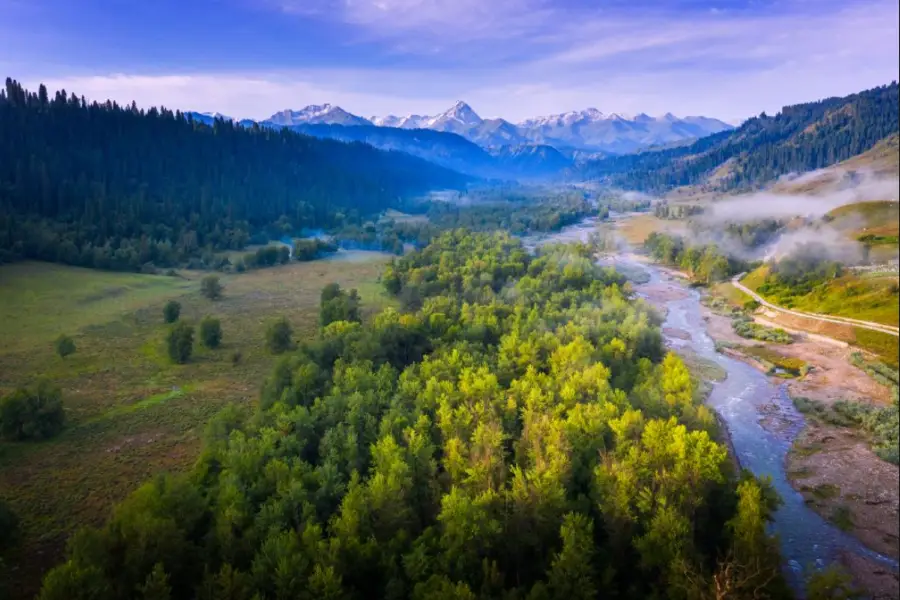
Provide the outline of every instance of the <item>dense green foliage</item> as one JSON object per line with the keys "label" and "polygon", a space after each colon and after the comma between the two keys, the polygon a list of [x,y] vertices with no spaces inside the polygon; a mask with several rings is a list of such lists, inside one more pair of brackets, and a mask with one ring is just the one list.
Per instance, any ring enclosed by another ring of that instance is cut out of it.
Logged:
{"label": "dense green foliage", "polygon": [[274,354],[281,354],[293,348],[294,347],[293,334],[293,330],[290,324],[286,318],[282,317],[271,322],[268,326],[266,332],[266,346],[268,350]]}
{"label": "dense green foliage", "polygon": [[201,294],[206,298],[213,301],[221,299],[224,289],[218,276],[214,275],[207,275],[202,278],[201,283]]}
{"label": "dense green foliage", "polygon": [[654,259],[664,264],[676,267],[687,272],[693,281],[708,285],[715,282],[722,281],[741,271],[746,267],[741,262],[722,254],[715,244],[699,245],[692,245],[680,236],[656,232],[652,232],[645,241],[644,246]]}
{"label": "dense green foliage", "polygon": [[221,345],[222,333],[222,329],[220,320],[211,316],[207,316],[202,319],[199,326],[200,336],[200,340],[203,345],[210,349],[216,349]]}
{"label": "dense green foliage", "polygon": [[69,336],[65,334],[61,334],[54,342],[54,348],[58,356],[64,358],[72,354],[76,351],[76,346],[74,340]]}
{"label": "dense green foliage", "polygon": [[360,310],[360,299],[356,290],[352,288],[349,293],[342,290],[338,284],[333,283],[325,286],[321,292],[320,307],[320,327],[326,327],[335,321],[354,322],[359,323],[361,319]]}
{"label": "dense green foliage", "polygon": [[13,441],[30,440],[41,440],[51,438],[60,432],[64,426],[65,416],[60,389],[46,381],[41,381],[33,388],[20,388],[0,398],[0,437]]}
{"label": "dense green foliage", "polygon": [[178,301],[170,300],[164,306],[163,311],[164,321],[167,323],[173,323],[178,320],[181,310],[181,305]]}
{"label": "dense green foliage", "polygon": [[[402,313],[389,308],[367,323],[334,320],[321,328],[317,337],[281,360],[263,390],[256,416],[245,422],[235,406],[209,423],[204,452],[189,477],[160,477],[140,488],[116,509],[105,527],[83,531],[71,540],[67,561],[46,575],[41,600],[132,598],[141,593],[173,598],[485,599],[626,598],[705,600],[723,585],[731,598],[785,598],[777,546],[765,530],[777,502],[768,486],[732,472],[726,449],[714,441],[715,418],[697,399],[687,367],[662,347],[658,316],[644,303],[631,297],[618,273],[595,266],[586,247],[552,247],[531,256],[511,236],[451,232],[393,263],[383,278],[393,294],[413,290],[422,305]],[[330,287],[322,306],[341,296],[339,288]]]}
{"label": "dense green foliage", "polygon": [[271,228],[280,218],[292,228],[340,226],[434,188],[460,188],[467,182],[465,177],[403,153],[378,151],[370,146],[315,139],[284,130],[243,127],[219,120],[210,126],[188,120],[180,113],[155,108],[145,111],[110,103],[90,103],[61,91],[50,97],[44,87],[31,94],[9,79],[0,95],[0,248],[0,261],[25,257],[115,270],[140,270],[144,265],[175,266],[207,251],[243,248],[254,234]]}
{"label": "dense green foliage", "polygon": [[350,225],[334,231],[335,239],[344,248],[388,251],[400,255],[406,243],[421,248],[445,230],[461,227],[474,231],[504,230],[516,235],[557,231],[568,225],[574,224],[589,216],[607,217],[609,209],[605,206],[596,209],[580,191],[554,191],[539,187],[534,188],[518,187],[473,191],[448,200],[429,200],[412,205],[410,210],[425,211],[425,219],[402,221],[386,218],[357,225]]}
{"label": "dense green foliage", "polygon": [[898,84],[894,83],[841,98],[830,98],[815,102],[784,107],[774,118],[763,114],[743,123],[739,128],[705,137],[690,145],[666,150],[605,158],[588,163],[582,172],[588,177],[601,178],[626,189],[657,191],[701,182],[721,165],[730,160],[728,172],[710,184],[720,189],[740,189],[771,180],[790,172],[803,172],[826,167],[864,152],[886,137],[898,132]]}
{"label": "dense green foliage", "polygon": [[6,552],[15,545],[18,540],[19,532],[19,518],[2,498],[0,498],[0,566],[3,566],[3,557]]}
{"label": "dense green foliage", "polygon": [[299,239],[294,241],[293,248],[294,259],[300,261],[307,261],[316,259],[330,253],[336,252],[338,248],[336,243],[332,241],[319,239]]}
{"label": "dense green foliage", "polygon": [[285,264],[290,260],[291,249],[284,245],[279,246],[273,245],[267,245],[252,252],[245,254],[235,262],[235,270],[240,272],[248,269],[263,268]]}
{"label": "dense green foliage", "polygon": [[433,202],[428,212],[429,219],[442,230],[463,227],[476,231],[504,230],[516,235],[538,232],[557,231],[567,225],[575,224],[588,216],[599,215],[602,219],[608,215],[608,209],[604,207],[597,209],[588,201],[584,199],[583,194],[571,193],[550,197],[523,202],[504,201],[463,205],[441,202]]}
{"label": "dense green foliage", "polygon": [[793,342],[792,336],[783,329],[767,327],[756,323],[749,317],[741,315],[733,318],[732,323],[733,330],[740,336],[745,338],[781,344],[788,344]]}
{"label": "dense green foliage", "polygon": [[175,364],[185,364],[190,358],[193,350],[194,332],[194,327],[183,321],[177,321],[170,329],[166,339],[168,356]]}

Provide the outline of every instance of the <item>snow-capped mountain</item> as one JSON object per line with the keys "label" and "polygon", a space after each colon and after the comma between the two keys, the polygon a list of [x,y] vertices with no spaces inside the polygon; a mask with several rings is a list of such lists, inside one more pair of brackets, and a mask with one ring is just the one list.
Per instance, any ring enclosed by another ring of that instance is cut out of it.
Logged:
{"label": "snow-capped mountain", "polygon": [[[595,108],[537,117],[514,124],[501,118],[484,119],[467,103],[460,100],[447,110],[436,115],[373,116],[368,119],[351,113],[333,104],[311,105],[299,110],[285,109],[260,122],[262,126],[289,127],[313,125],[371,126],[412,130],[425,129],[458,135],[485,148],[507,146],[540,145],[552,146],[558,150],[568,149],[586,152],[629,153],[648,148],[676,144],[734,128],[726,122],[707,117],[693,116],[681,118],[669,113],[656,117],[641,113],[634,115],[622,112],[606,114]],[[196,120],[210,124],[217,118],[232,119],[218,113],[189,113]],[[252,126],[252,121],[243,120],[239,124]]]}
{"label": "snow-capped mountain", "polygon": [[465,102],[459,101],[446,111],[432,116],[410,115],[404,118],[391,115],[383,117],[372,117],[371,121],[376,125],[412,129],[427,129],[458,134],[485,147],[519,144],[527,141],[513,124],[501,119],[483,119]]}
{"label": "snow-capped mountain", "polygon": [[455,133],[485,147],[528,144],[542,144],[554,147],[620,153],[632,152],[643,148],[701,137],[732,128],[729,124],[708,117],[693,117],[679,118],[669,113],[655,118],[644,113],[633,115],[621,112],[606,114],[595,108],[533,118],[514,124],[502,119],[483,119],[465,102],[460,101],[444,113],[433,116],[410,115],[406,117],[387,116],[370,118],[375,125],[408,129],[423,128]]}
{"label": "snow-capped mountain", "polygon": [[733,128],[728,124],[718,120],[704,117],[689,117],[682,119],[668,113],[660,117],[652,117],[644,113],[633,115],[622,113],[605,114],[594,108],[534,118],[519,123],[518,128],[531,143],[547,143],[558,147],[567,146],[584,150],[596,150],[618,153],[632,152],[647,147],[701,137]]}
{"label": "snow-capped mountain", "polygon": [[369,120],[350,113],[339,107],[327,103],[322,105],[311,105],[297,111],[286,109],[274,114],[264,122],[282,126],[288,126],[304,124],[330,124],[353,125],[372,125]]}
{"label": "snow-capped mountain", "polygon": [[204,123],[211,126],[215,120],[218,119],[234,122],[235,118],[216,112],[203,112],[189,111],[183,114],[191,117],[194,121]]}

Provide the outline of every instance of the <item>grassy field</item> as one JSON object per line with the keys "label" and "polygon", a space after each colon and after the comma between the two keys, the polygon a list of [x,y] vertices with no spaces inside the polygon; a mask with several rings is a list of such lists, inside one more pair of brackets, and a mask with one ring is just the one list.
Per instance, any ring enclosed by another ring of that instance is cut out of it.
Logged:
{"label": "grassy field", "polygon": [[[39,443],[0,443],[0,493],[22,520],[24,539],[17,563],[8,564],[6,573],[0,571],[0,596],[32,598],[43,572],[58,561],[66,537],[80,525],[102,522],[112,505],[158,471],[186,469],[196,458],[204,423],[226,404],[233,402],[250,409],[276,358],[265,351],[263,341],[266,321],[285,315],[293,325],[297,340],[315,334],[321,287],[330,282],[359,289],[367,316],[392,302],[381,291],[376,279],[388,257],[381,253],[356,253],[346,259],[297,263],[222,277],[225,298],[213,303],[199,295],[200,272],[174,277],[107,273],[38,263],[24,263],[0,267],[0,336],[5,342],[0,350],[0,393],[47,376],[61,387],[69,425],[58,438]],[[222,319],[223,347],[212,352],[195,345],[195,354],[187,365],[172,365],[165,354],[162,306],[171,297],[182,303],[182,319],[195,323],[207,313]],[[53,354],[52,339],[63,331],[74,337],[78,350],[64,360]],[[233,364],[232,355],[241,353],[240,362]]]}
{"label": "grassy field", "polygon": [[[852,274],[847,274],[818,287],[808,294],[802,296],[776,297],[763,295],[769,301],[779,305],[801,311],[835,315],[893,325],[897,325],[900,320],[900,296],[898,296],[898,280],[896,276],[862,277]],[[740,281],[751,290],[758,290],[768,274],[768,268],[764,266],[750,273]]]}
{"label": "grassy field", "polygon": [[642,214],[622,221],[618,223],[618,229],[629,244],[636,246],[642,245],[648,236],[652,233],[658,231],[672,231],[682,226],[678,223],[661,219],[652,214]]}
{"label": "grassy field", "polygon": [[751,301],[753,299],[738,289],[729,281],[716,284],[710,288],[710,293],[716,296],[722,297],[728,304],[736,308],[742,308],[747,301]]}

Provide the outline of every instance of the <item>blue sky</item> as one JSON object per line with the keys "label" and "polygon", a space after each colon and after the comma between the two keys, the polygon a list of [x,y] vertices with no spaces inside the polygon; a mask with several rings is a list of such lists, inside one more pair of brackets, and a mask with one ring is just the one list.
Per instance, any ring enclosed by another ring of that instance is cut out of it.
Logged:
{"label": "blue sky", "polygon": [[0,0],[0,71],[33,87],[42,82],[96,99],[136,100],[139,104],[224,113],[237,117],[263,118],[280,109],[330,102],[363,116],[378,114],[437,113],[462,98],[483,116],[517,119],[596,106],[600,111],[712,116],[732,121],[797,102],[850,93],[898,79],[898,5],[896,0],[726,0],[715,2],[696,0],[561,0]]}

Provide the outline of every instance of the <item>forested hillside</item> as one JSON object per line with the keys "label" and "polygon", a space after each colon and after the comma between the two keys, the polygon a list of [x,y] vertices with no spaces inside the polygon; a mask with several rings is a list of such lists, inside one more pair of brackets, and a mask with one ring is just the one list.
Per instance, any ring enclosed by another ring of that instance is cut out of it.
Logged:
{"label": "forested hillside", "polygon": [[723,167],[724,171],[713,186],[722,190],[741,189],[769,181],[789,172],[801,172],[826,167],[864,152],[886,137],[898,132],[898,83],[894,83],[842,98],[830,98],[815,102],[784,107],[776,116],[761,115],[747,121],[737,129],[703,138],[688,146],[661,151],[607,158],[588,163],[579,175],[591,178],[600,178],[620,187],[649,191],[660,191],[679,186],[701,183],[716,169]]}
{"label": "forested hillside", "polygon": [[546,248],[533,257],[508,234],[471,234],[461,230],[445,233],[424,249],[397,260],[381,277],[389,293],[422,300],[402,313],[391,308],[362,325],[357,298],[332,285],[323,290],[320,334],[279,363],[263,390],[256,415],[244,423],[236,409],[227,411],[209,423],[203,455],[187,477],[161,477],[141,487],[115,511],[106,527],[82,532],[70,542],[69,560],[47,575],[41,600],[144,598],[317,599],[591,599],[599,597],[700,600],[716,598],[716,587],[729,589],[728,598],[785,598],[777,545],[764,531],[776,504],[767,486],[733,472],[726,448],[713,440],[716,420],[696,394],[689,371],[677,356],[665,353],[655,312],[623,290],[624,278],[594,264],[587,246]]}
{"label": "forested hillside", "polygon": [[217,120],[211,127],[164,109],[139,110],[110,103],[90,103],[60,90],[51,98],[43,86],[34,94],[8,78],[0,104],[0,261],[24,257],[119,270],[137,270],[147,263],[169,267],[207,250],[243,248],[251,236],[278,221],[279,232],[306,227],[325,227],[359,221],[359,216],[382,210],[402,198],[437,188],[462,188],[467,180],[464,176],[403,153],[378,151],[370,146],[315,139],[289,131],[255,127],[250,129]]}

